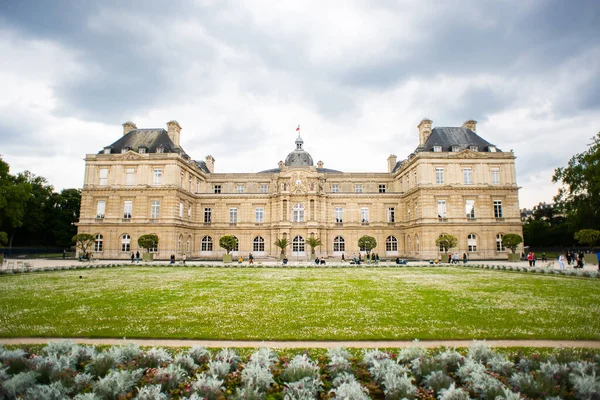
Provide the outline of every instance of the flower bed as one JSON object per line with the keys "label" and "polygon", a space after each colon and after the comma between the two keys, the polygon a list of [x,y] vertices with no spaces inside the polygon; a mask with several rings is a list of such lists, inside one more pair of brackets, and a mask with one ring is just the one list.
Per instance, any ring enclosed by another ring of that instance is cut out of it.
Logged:
{"label": "flower bed", "polygon": [[487,346],[485,342],[474,342],[468,350],[440,349],[428,350],[415,344],[409,348],[391,351],[331,349],[327,351],[311,350],[299,355],[286,350],[278,354],[265,348],[244,355],[231,349],[208,350],[202,347],[175,350],[159,348],[143,349],[133,344],[102,349],[63,341],[51,343],[38,350],[0,348],[0,398],[51,399],[73,398],[82,400],[105,399],[316,399],[320,398],[351,399],[466,399],[470,398],[497,399],[541,398],[548,399],[591,399],[600,397],[600,356],[596,353],[582,350],[560,349],[541,354],[536,353],[526,356],[519,352],[497,352]]}

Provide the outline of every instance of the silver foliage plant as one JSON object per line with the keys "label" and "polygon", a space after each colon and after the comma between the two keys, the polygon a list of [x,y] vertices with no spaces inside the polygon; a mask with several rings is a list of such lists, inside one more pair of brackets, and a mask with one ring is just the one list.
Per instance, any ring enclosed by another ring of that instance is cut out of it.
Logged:
{"label": "silver foliage plant", "polygon": [[281,375],[284,382],[296,382],[304,379],[305,378],[318,378],[319,374],[319,368],[316,362],[312,361],[306,354],[295,356],[288,364],[283,371]]}
{"label": "silver foliage plant", "polygon": [[221,391],[224,390],[223,384],[224,380],[217,378],[218,377],[203,372],[196,376],[196,381],[192,385],[192,389],[194,392],[194,394],[200,396],[199,398],[211,400],[215,400],[218,396]]}
{"label": "silver foliage plant", "polygon": [[307,376],[297,381],[285,383],[284,400],[293,400],[316,399],[320,390],[322,385],[319,379],[317,378]]}

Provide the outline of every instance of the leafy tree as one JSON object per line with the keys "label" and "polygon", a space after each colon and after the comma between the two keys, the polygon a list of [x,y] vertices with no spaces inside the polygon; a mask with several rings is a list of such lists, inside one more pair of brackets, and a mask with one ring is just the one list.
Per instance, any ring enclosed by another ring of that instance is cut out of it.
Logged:
{"label": "leafy tree", "polygon": [[287,238],[283,238],[281,239],[277,239],[274,244],[275,244],[275,246],[281,249],[281,253],[279,253],[283,256],[285,253],[285,249],[289,244],[289,242]]}
{"label": "leafy tree", "polygon": [[80,233],[78,234],[73,236],[72,240],[81,251],[80,255],[81,254],[86,254],[88,251],[89,247],[93,244],[95,240],[95,236],[91,234],[85,233]]}
{"label": "leafy tree", "polygon": [[574,238],[581,244],[589,246],[591,250],[595,244],[600,238],[600,231],[593,229],[582,229],[575,233]]}
{"label": "leafy tree", "polygon": [[371,250],[373,250],[377,245],[376,239],[373,237],[366,235],[365,235],[358,239],[358,245],[360,249],[365,249],[363,250],[367,252],[367,257],[369,257]]}
{"label": "leafy tree", "polygon": [[315,253],[315,248],[318,247],[322,246],[322,242],[321,239],[313,237],[309,237],[306,241],[306,242],[309,246],[311,249],[311,254],[314,255]]}
{"label": "leafy tree", "polygon": [[44,177],[37,176],[29,171],[25,171],[17,175],[18,180],[28,183],[31,189],[25,205],[25,213],[23,219],[23,224],[17,231],[19,243],[23,245],[34,244],[38,245],[43,244],[45,245],[52,244],[53,239],[52,235],[53,231],[52,225],[55,201],[56,200],[52,185],[50,185]]}
{"label": "leafy tree", "polygon": [[31,185],[21,178],[13,176],[9,173],[9,165],[0,158],[0,225],[7,234],[9,247],[12,247],[13,240],[15,236],[16,229],[22,227],[26,209],[26,204],[31,192]]}
{"label": "leafy tree", "polygon": [[515,253],[518,246],[518,245],[522,243],[523,241],[522,237],[520,235],[512,233],[509,233],[502,236],[502,245],[507,248],[511,249],[513,254]]}
{"label": "leafy tree", "polygon": [[79,219],[80,206],[81,202],[81,189],[64,189],[59,193],[54,193],[54,210],[50,221],[50,225],[45,228],[52,232],[53,244],[63,247],[68,246],[71,242],[71,237],[77,233],[77,226],[74,225]]}
{"label": "leafy tree", "polygon": [[219,243],[220,247],[225,249],[228,255],[233,249],[235,249],[237,244],[237,240],[234,236],[230,235],[225,235],[220,238]]}
{"label": "leafy tree", "polygon": [[587,150],[572,157],[568,162],[568,166],[555,169],[552,179],[554,183],[559,182],[563,185],[554,199],[558,208],[566,213],[568,221],[577,229],[582,228],[592,228],[600,226],[600,132],[593,139]]}
{"label": "leafy tree", "polygon": [[450,248],[453,248],[457,246],[458,240],[454,235],[448,234],[442,234],[436,239],[435,243],[438,248],[443,248],[445,253],[447,253]]}
{"label": "leafy tree", "polygon": [[141,235],[138,239],[138,246],[145,249],[146,249],[148,253],[152,248],[156,248],[158,246],[159,240],[158,236],[154,234],[144,234],[146,235]]}
{"label": "leafy tree", "polygon": [[8,243],[8,237],[6,233],[7,232],[0,232],[0,245],[4,246],[5,245]]}

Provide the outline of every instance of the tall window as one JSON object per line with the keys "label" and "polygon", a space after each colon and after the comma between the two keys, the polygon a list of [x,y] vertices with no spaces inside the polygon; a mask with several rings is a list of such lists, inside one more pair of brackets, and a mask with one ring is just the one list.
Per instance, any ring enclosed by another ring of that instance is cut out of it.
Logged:
{"label": "tall window", "polygon": [[394,221],[395,223],[395,208],[393,207],[388,207],[387,210],[387,222],[393,223]]}
{"label": "tall window", "polygon": [[179,218],[183,218],[183,204],[181,201],[179,204]]}
{"label": "tall window", "polygon": [[102,252],[103,246],[103,237],[101,234],[97,234],[95,237],[94,246],[94,252]]}
{"label": "tall window", "polygon": [[99,185],[104,186],[106,186],[108,182],[108,170],[107,168],[103,168],[99,170]]}
{"label": "tall window", "polygon": [[409,204],[407,207],[407,220],[410,221],[411,219],[411,208]]}
{"label": "tall window", "polygon": [[125,234],[121,236],[121,251],[124,252],[129,252],[131,249],[130,245],[131,241],[131,239],[129,235],[127,234]]}
{"label": "tall window", "polygon": [[334,210],[334,214],[335,222],[338,223],[342,223],[343,221],[343,208],[341,207],[335,207]]}
{"label": "tall window", "polygon": [[260,193],[264,193],[262,194],[268,193],[268,184],[261,184],[260,187]]}
{"label": "tall window", "polygon": [[153,185],[160,185],[162,181],[162,169],[154,169],[153,172]]}
{"label": "tall window", "polygon": [[293,222],[304,222],[304,212],[305,208],[303,204],[296,204],[293,208]]}
{"label": "tall window", "polygon": [[438,218],[442,219],[447,217],[446,200],[438,200],[437,202],[437,206]]}
{"label": "tall window", "polygon": [[213,248],[212,238],[209,236],[204,236],[201,241],[201,251],[206,252],[212,252]]}
{"label": "tall window", "polygon": [[356,184],[355,187],[355,193],[362,193],[363,191],[363,185],[361,184]]}
{"label": "tall window", "polygon": [[303,237],[301,236],[296,236],[292,241],[292,252],[295,253],[303,253],[305,250],[305,241]]}
{"label": "tall window", "polygon": [[192,191],[192,179],[190,175],[188,182],[188,189],[191,193]]}
{"label": "tall window", "polygon": [[123,218],[126,219],[130,219],[132,216],[132,201],[124,201],[124,205]]}
{"label": "tall window", "polygon": [[158,246],[157,244],[153,247],[148,248],[148,251],[151,253],[157,253],[158,251]]}
{"label": "tall window", "polygon": [[419,254],[420,250],[420,243],[418,235],[415,235],[415,248],[416,254]]}
{"label": "tall window", "polygon": [[210,208],[204,208],[204,223],[211,223],[212,217],[212,209]]}
{"label": "tall window", "polygon": [[236,187],[236,193],[244,193],[244,185],[242,184],[238,184]]}
{"label": "tall window", "polygon": [[131,168],[127,168],[126,171],[126,185],[130,186],[134,185],[135,179],[135,169]]}
{"label": "tall window", "polygon": [[233,249],[231,250],[236,252],[239,251],[239,241],[237,237],[235,236],[233,236],[235,240],[235,245]]}
{"label": "tall window", "polygon": [[180,253],[182,252],[182,249],[183,235],[181,235],[178,237],[177,248],[177,252]]}
{"label": "tall window", "polygon": [[222,187],[221,185],[214,185],[213,188],[214,193],[219,194],[217,193],[221,193]]}
{"label": "tall window", "polygon": [[388,236],[386,239],[386,252],[397,252],[398,250],[398,242],[396,237],[392,236]]}
{"label": "tall window", "polygon": [[97,205],[97,213],[96,218],[104,218],[105,216],[106,205],[106,201],[104,200],[98,200]]}
{"label": "tall window", "polygon": [[255,237],[253,241],[253,251],[256,252],[264,252],[265,250],[265,242],[263,237],[259,236],[257,237]]}
{"label": "tall window", "polygon": [[340,191],[339,184],[332,184],[331,187],[331,192],[334,193],[338,193]]}
{"label": "tall window", "polygon": [[200,180],[198,179],[196,179],[196,193],[200,193]]}
{"label": "tall window", "polygon": [[158,200],[152,200],[151,203],[151,218],[154,219],[159,218],[160,212],[160,201]]}
{"label": "tall window", "polygon": [[490,169],[491,175],[491,184],[500,184],[500,169],[496,167],[494,167]]}
{"label": "tall window", "polygon": [[255,208],[255,222],[258,223],[263,223],[264,221],[264,208],[262,207],[259,207]]}
{"label": "tall window", "polygon": [[237,223],[237,208],[230,208],[229,211],[229,222],[232,223]]}
{"label": "tall window", "polygon": [[469,234],[467,240],[467,248],[469,252],[476,252],[477,250],[477,238],[475,234]]}
{"label": "tall window", "polygon": [[436,180],[436,184],[444,184],[444,168],[440,167],[436,167],[435,170]]}
{"label": "tall window", "polygon": [[414,218],[417,219],[419,218],[419,212],[418,205],[418,201],[415,201],[414,210],[415,208],[415,213]]}
{"label": "tall window", "polygon": [[502,201],[500,200],[494,200],[494,206],[493,204],[494,210],[494,217],[497,218],[502,218],[503,216]]}
{"label": "tall window", "polygon": [[464,184],[473,184],[472,172],[472,168],[463,168],[463,172]]}
{"label": "tall window", "polygon": [[191,250],[191,236],[188,236],[186,243],[186,253],[189,253]]}
{"label": "tall window", "polygon": [[190,203],[188,206],[188,220],[191,220],[192,214],[192,207]]}
{"label": "tall window", "polygon": [[361,222],[364,223],[368,223],[369,221],[369,209],[365,207],[364,207],[360,209],[361,218]]}
{"label": "tall window", "polygon": [[502,243],[503,235],[499,233],[499,234],[496,235],[496,249],[498,252],[502,252],[507,251]]}
{"label": "tall window", "polygon": [[336,252],[344,252],[346,251],[345,246],[345,241],[343,237],[342,236],[338,236],[334,238],[333,245],[333,251]]}
{"label": "tall window", "polygon": [[379,184],[379,193],[386,193],[386,185],[384,184]]}
{"label": "tall window", "polygon": [[474,219],[475,217],[475,210],[474,203],[475,205],[475,200],[465,200],[465,206],[466,218],[470,219]]}

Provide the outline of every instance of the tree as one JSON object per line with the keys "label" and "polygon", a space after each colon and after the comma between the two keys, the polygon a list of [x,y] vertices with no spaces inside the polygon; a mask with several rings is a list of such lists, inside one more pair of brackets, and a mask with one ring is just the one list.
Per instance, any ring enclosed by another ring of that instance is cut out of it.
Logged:
{"label": "tree", "polygon": [[72,239],[72,240],[81,251],[81,253],[79,253],[84,255],[88,253],[88,250],[91,245],[95,242],[95,236],[91,234],[85,233],[79,233],[81,234],[74,235]]}
{"label": "tree", "polygon": [[220,247],[225,249],[228,255],[233,249],[235,249],[237,245],[237,240],[234,236],[230,235],[226,235],[221,237],[219,241],[219,245]]}
{"label": "tree", "polygon": [[322,245],[322,241],[318,238],[313,237],[309,237],[306,241],[306,242],[309,246],[311,249],[311,254],[314,255],[315,253],[315,249],[316,247],[320,247]]}
{"label": "tree", "polygon": [[53,244],[63,247],[68,246],[71,242],[71,237],[77,233],[77,226],[74,224],[79,220],[79,216],[81,201],[81,189],[64,189],[59,193],[54,193],[54,209],[52,217],[49,221],[50,225],[46,228],[52,232],[52,238]]}
{"label": "tree", "polygon": [[280,239],[277,239],[274,244],[275,244],[275,246],[281,249],[281,255],[282,257],[285,253],[285,249],[289,244],[289,243],[288,239],[284,238]]}
{"label": "tree", "polygon": [[593,229],[582,229],[575,233],[574,238],[581,244],[589,246],[590,250],[592,249],[595,244],[600,238],[600,231]]}
{"label": "tree", "polygon": [[502,245],[507,248],[511,249],[513,254],[515,253],[518,246],[518,245],[522,243],[523,241],[522,237],[520,235],[512,233],[509,233],[502,236]]}
{"label": "tree", "polygon": [[360,249],[366,251],[367,255],[367,257],[369,257],[371,250],[375,248],[377,245],[376,239],[375,238],[370,236],[365,235],[358,239],[358,245]]}
{"label": "tree", "polygon": [[138,239],[138,246],[142,248],[147,250],[149,253],[150,249],[157,248],[159,241],[159,239],[157,235],[153,234],[144,234],[146,235],[141,235]]}
{"label": "tree", "polygon": [[438,248],[442,248],[444,249],[444,253],[447,253],[450,248],[453,248],[457,246],[458,240],[454,235],[448,234],[442,234],[436,239],[435,243]]}
{"label": "tree", "polygon": [[16,229],[22,226],[26,208],[26,204],[31,192],[31,185],[21,178],[13,176],[9,173],[9,165],[0,158],[0,225],[7,234],[9,247],[12,247],[13,240],[15,235]]}
{"label": "tree", "polygon": [[7,232],[0,232],[0,245],[3,246],[7,244],[8,242],[8,237],[6,233]]}
{"label": "tree", "polygon": [[593,139],[587,150],[572,157],[568,162],[568,166],[555,169],[552,179],[554,183],[561,182],[563,186],[559,189],[558,193],[554,198],[557,207],[566,214],[568,220],[576,229],[585,228],[593,228],[600,225],[600,132]]}

